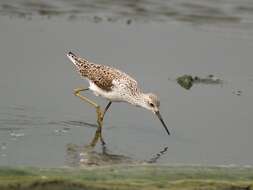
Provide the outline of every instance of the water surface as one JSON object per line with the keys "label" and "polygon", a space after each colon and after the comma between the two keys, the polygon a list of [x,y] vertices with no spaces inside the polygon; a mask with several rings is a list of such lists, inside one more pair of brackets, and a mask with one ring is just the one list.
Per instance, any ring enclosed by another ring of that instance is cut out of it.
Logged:
{"label": "water surface", "polygon": [[[252,99],[253,91],[252,56],[253,46],[251,1],[143,1],[128,1],[131,6],[121,1],[108,3],[99,0],[92,4],[86,1],[43,1],[39,4],[32,1],[16,1],[1,1],[0,32],[0,142],[0,165],[16,166],[25,165],[32,166],[55,167],[79,165],[80,159],[86,159],[82,148],[90,142],[96,130],[96,117],[94,109],[73,96],[73,88],[84,87],[89,84],[80,77],[64,54],[71,50],[94,62],[113,66],[123,70],[138,80],[140,87],[146,92],[154,92],[159,95],[161,102],[161,112],[172,134],[168,137],[158,119],[148,111],[122,103],[113,104],[105,119],[104,136],[107,143],[107,155],[118,155],[121,162],[140,162],[154,160],[159,163],[171,164],[236,165],[253,165],[252,139],[253,107]],[[213,75],[225,81],[223,85],[195,85],[188,91],[180,87],[174,79],[184,74],[202,76]],[[98,145],[91,155],[100,158],[102,147]],[[89,97],[105,106],[107,102],[89,93]],[[160,13],[162,9],[172,9],[172,14]],[[134,12],[134,6],[146,7],[145,11],[139,8]],[[166,148],[166,152],[156,159],[156,156]],[[52,14],[56,9],[64,14]],[[192,15],[194,12],[201,16]],[[110,19],[116,18],[115,23]],[[240,91],[240,95],[234,93]]]}

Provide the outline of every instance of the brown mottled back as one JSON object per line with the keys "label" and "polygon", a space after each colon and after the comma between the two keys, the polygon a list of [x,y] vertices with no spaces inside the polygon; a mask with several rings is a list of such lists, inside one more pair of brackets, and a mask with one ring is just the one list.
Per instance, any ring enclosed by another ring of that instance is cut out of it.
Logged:
{"label": "brown mottled back", "polygon": [[111,68],[108,67],[103,65],[100,65],[92,63],[85,63],[82,68],[79,69],[79,73],[80,72],[82,76],[86,77],[94,83],[100,88],[106,91],[110,91],[113,85],[112,82],[115,78],[119,77],[120,73],[118,72],[110,72]]}
{"label": "brown mottled back", "polygon": [[128,88],[133,90],[133,92],[137,92],[138,90],[137,86],[137,82],[131,77],[125,73],[118,70],[114,68],[108,66],[92,63],[85,59],[81,58],[70,52],[68,55],[77,68],[81,75],[81,76],[85,77],[91,81],[95,84],[100,88],[106,91],[111,91],[113,87],[113,81],[118,82],[122,80],[124,80],[124,86]]}

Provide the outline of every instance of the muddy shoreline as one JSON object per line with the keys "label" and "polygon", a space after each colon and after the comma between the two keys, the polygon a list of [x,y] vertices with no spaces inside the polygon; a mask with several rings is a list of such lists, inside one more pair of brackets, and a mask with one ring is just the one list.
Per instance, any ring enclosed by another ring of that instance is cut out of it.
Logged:
{"label": "muddy shoreline", "polygon": [[70,168],[60,169],[23,168],[19,167],[15,169],[13,168],[0,168],[0,188],[3,190],[22,190],[39,189],[48,190],[60,189],[62,190],[70,188],[76,190],[101,190],[99,189],[107,190],[118,189],[116,190],[139,189],[153,189],[151,190],[165,189],[169,188],[174,190],[189,189],[193,190],[197,189],[236,190],[251,190],[253,187],[253,168],[222,167],[211,167],[189,166],[148,165],[139,166],[133,165],[117,165],[119,166],[95,167],[74,170]]}

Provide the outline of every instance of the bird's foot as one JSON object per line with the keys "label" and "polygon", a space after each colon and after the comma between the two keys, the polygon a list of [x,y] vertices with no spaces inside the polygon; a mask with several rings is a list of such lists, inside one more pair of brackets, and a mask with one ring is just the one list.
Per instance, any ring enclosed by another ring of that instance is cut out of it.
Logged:
{"label": "bird's foot", "polygon": [[77,96],[81,91],[84,91],[88,89],[86,88],[75,88],[73,93],[75,93],[73,94]]}
{"label": "bird's foot", "polygon": [[102,133],[100,135],[100,140],[103,147],[106,145],[105,141],[103,140]]}

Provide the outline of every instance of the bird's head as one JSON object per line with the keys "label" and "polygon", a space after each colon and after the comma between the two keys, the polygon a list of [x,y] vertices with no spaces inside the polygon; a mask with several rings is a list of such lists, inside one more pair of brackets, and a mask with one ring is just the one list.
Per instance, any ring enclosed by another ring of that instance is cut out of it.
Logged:
{"label": "bird's head", "polygon": [[148,94],[143,94],[144,104],[145,105],[141,106],[153,112],[154,113],[156,113],[158,110],[159,112],[160,102],[158,98],[155,94],[151,93],[146,93]]}
{"label": "bird's head", "polygon": [[160,103],[159,99],[158,98],[155,94],[151,93],[146,93],[148,94],[143,94],[143,100],[144,100],[141,106],[151,111],[155,114],[156,114],[168,134],[169,136],[170,134],[170,133],[166,125],[163,120],[161,115],[159,111]]}

